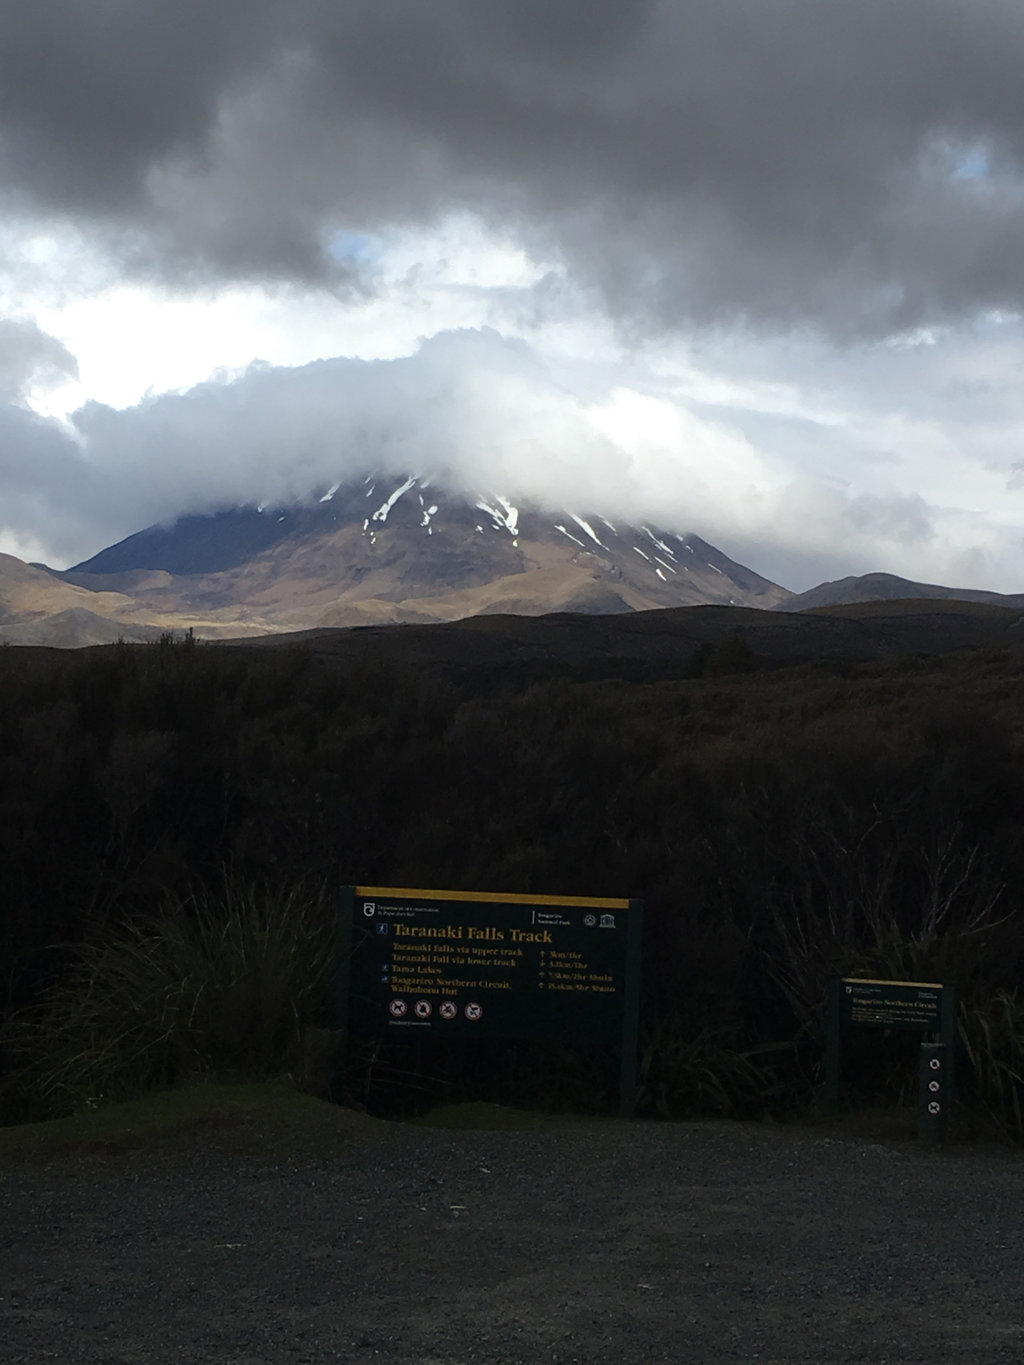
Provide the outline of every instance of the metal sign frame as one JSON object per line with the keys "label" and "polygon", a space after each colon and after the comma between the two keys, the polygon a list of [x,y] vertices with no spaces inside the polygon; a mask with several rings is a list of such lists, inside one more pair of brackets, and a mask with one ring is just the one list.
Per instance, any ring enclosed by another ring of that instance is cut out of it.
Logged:
{"label": "metal sign frame", "polygon": [[346,1035],[385,1037],[411,1032],[445,1038],[511,1039],[604,1042],[620,1048],[620,1113],[629,1117],[635,1112],[643,908],[638,900],[359,886],[346,886],[341,894],[339,1016]]}

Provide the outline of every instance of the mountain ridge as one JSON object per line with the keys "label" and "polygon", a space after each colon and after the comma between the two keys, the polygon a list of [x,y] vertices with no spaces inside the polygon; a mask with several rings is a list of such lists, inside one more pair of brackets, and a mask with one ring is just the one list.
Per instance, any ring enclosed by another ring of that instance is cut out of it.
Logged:
{"label": "mountain ridge", "polygon": [[816,608],[877,601],[949,600],[1024,608],[1024,594],[1005,594],[983,589],[966,589],[919,582],[883,572],[876,572],[822,583],[803,593],[792,595],[777,609],[788,612],[812,610]]}
{"label": "mountain ridge", "polygon": [[88,591],[113,590],[130,599],[146,619],[214,638],[371,623],[430,623],[495,612],[536,615],[558,610],[610,614],[708,602],[773,606],[789,592],[732,560],[699,537],[580,512],[554,513],[492,493],[458,494],[428,476],[381,479],[374,476],[333,486],[303,505],[239,507],[144,530],[57,574],[58,580]]}
{"label": "mountain ridge", "polygon": [[63,572],[0,555],[0,639],[12,643],[55,643],[65,647],[123,639],[144,640],[190,628],[199,639],[240,639],[366,625],[427,625],[489,615],[534,616],[558,613],[611,616],[690,606],[748,607],[786,613],[841,612],[857,603],[911,604],[941,601],[1024,608],[1024,596],[920,583],[885,573],[846,577],[796,595],[735,561],[701,538],[590,512],[552,511],[490,492],[459,493],[433,477],[416,474],[384,477],[373,474],[321,490],[304,502],[275,506],[257,504],[184,515],[171,523],[144,528]]}

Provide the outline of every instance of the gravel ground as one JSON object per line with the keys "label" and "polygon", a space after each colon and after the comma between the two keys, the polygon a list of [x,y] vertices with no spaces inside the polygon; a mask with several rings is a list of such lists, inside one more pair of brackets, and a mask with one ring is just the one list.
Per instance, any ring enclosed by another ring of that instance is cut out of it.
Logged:
{"label": "gravel ground", "polygon": [[906,1365],[1024,1360],[1024,1162],[1013,1152],[964,1148],[946,1154],[907,1143],[890,1147],[766,1125],[607,1123],[534,1131],[448,1131],[380,1124],[352,1135],[338,1159],[255,1160],[230,1154],[206,1133],[172,1154],[145,1151],[16,1163],[0,1170],[0,1358],[8,1365],[46,1362],[214,1362],[237,1365],[340,1361],[432,1365],[598,1362],[864,1362]]}

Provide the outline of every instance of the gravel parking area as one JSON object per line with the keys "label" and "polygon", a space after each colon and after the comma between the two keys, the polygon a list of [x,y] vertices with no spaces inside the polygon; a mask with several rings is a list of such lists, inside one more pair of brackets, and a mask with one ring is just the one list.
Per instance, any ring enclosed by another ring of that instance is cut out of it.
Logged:
{"label": "gravel parking area", "polygon": [[17,1162],[0,1169],[0,1357],[10,1365],[61,1363],[216,1362],[244,1365],[331,1361],[434,1365],[641,1362],[916,1363],[1021,1361],[1024,1356],[1024,1168],[1020,1154],[1002,1149],[933,1151],[914,1144],[882,1145],[771,1126],[606,1122],[530,1131],[450,1131],[368,1122],[332,1158],[239,1157],[202,1131],[173,1153],[144,1151]]}

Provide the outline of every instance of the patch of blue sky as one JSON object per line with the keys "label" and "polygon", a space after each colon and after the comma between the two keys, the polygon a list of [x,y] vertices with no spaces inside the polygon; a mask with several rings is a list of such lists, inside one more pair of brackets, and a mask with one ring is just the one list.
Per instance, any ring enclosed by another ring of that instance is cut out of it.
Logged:
{"label": "patch of blue sky", "polygon": [[990,151],[982,144],[974,144],[954,154],[951,179],[958,180],[982,181],[987,179],[991,172]]}
{"label": "patch of blue sky", "polygon": [[328,250],[337,260],[354,264],[367,274],[375,272],[388,246],[387,240],[381,235],[342,231],[335,234],[328,243]]}

